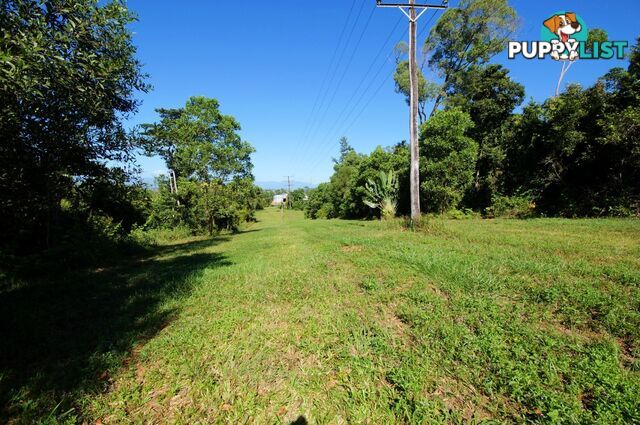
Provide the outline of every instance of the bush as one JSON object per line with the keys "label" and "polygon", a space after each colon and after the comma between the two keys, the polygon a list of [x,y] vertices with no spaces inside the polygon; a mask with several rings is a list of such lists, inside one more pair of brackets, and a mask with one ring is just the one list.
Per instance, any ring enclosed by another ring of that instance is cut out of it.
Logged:
{"label": "bush", "polygon": [[444,213],[453,208],[457,208],[462,200],[465,192],[469,189],[473,181],[478,149],[477,143],[467,136],[468,131],[472,129],[474,124],[468,113],[458,109],[450,109],[437,112],[426,122],[422,125],[420,134],[421,152],[420,173],[422,180],[420,190],[422,203],[428,212]]}
{"label": "bush", "polygon": [[331,202],[331,185],[328,183],[321,183],[317,188],[313,189],[309,192],[309,197],[305,207],[305,216],[310,219],[325,218],[333,218],[333,205]]}
{"label": "bush", "polygon": [[325,203],[318,209],[316,213],[314,218],[321,219],[327,219],[332,217],[332,215],[333,205],[329,203]]}
{"label": "bush", "polygon": [[486,211],[488,217],[493,218],[501,217],[504,218],[514,218],[519,219],[530,218],[535,215],[535,204],[531,197],[523,195],[519,196],[493,196],[492,205]]}
{"label": "bush", "polygon": [[453,209],[449,211],[444,216],[449,219],[458,220],[474,219],[481,218],[480,214],[468,208],[461,209],[463,210],[457,209]]}
{"label": "bush", "polygon": [[608,208],[607,215],[613,217],[640,217],[640,203],[635,205],[625,206],[616,206]]}
{"label": "bush", "polygon": [[153,228],[146,230],[142,228],[134,229],[131,233],[131,238],[138,243],[145,245],[153,245],[173,242],[191,237],[193,235],[193,231],[186,226],[182,225],[174,228]]}

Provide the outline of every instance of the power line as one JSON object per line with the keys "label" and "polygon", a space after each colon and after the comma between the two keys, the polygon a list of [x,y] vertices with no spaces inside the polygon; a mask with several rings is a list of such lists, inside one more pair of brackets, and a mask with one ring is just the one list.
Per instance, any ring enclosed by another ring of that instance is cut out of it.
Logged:
{"label": "power line", "polygon": [[[355,124],[366,110],[373,100],[379,93],[385,84],[395,71],[395,68],[390,74],[385,77],[375,91],[372,96],[371,95],[355,117],[341,133],[346,134]],[[364,98],[364,96],[369,90],[384,67],[386,62],[383,61],[377,72],[365,90],[358,99],[345,118],[341,122],[338,128],[347,123],[349,118],[355,111],[357,107]],[[312,173],[322,161],[324,156],[334,148],[337,144],[337,142],[333,142],[329,147],[329,149],[324,151],[322,155],[320,155],[310,170]],[[425,24],[419,36],[420,37],[429,28],[428,25],[433,21],[439,10],[436,10]],[[389,60],[389,54],[386,59]],[[327,135],[327,137],[330,135],[330,131]],[[407,30],[403,33],[406,34]]]}
{"label": "power line", "polygon": [[333,66],[339,49],[342,43],[356,3],[352,2],[349,12],[345,21],[337,43],[326,71],[319,90],[317,94],[312,108],[307,120],[301,137],[298,141],[296,149],[299,147],[301,141],[306,135],[309,129],[309,126],[315,113],[321,96],[324,92],[325,85],[328,81],[329,74]]}
{"label": "power line", "polygon": [[[399,17],[395,25],[389,34],[367,69],[363,78],[362,77],[356,89],[355,89],[342,110],[338,115],[339,119],[335,120],[333,125],[325,135],[326,136],[322,139],[325,140],[339,127],[338,123],[343,123],[351,115],[348,115],[346,119],[342,118],[345,117],[344,113],[352,106],[352,102],[364,84],[381,54],[383,53],[396,30],[402,21],[402,17]],[[374,76],[372,81],[362,94],[364,95],[375,79],[376,79],[389,56],[385,59],[384,59],[380,67]],[[362,98],[361,96],[351,110],[357,106]]]}
{"label": "power line", "polygon": [[[327,106],[324,111],[320,119],[319,124],[316,130],[313,134],[314,138],[317,132],[322,124],[323,124],[327,114],[331,108],[331,107],[348,71],[350,67],[367,30],[374,14],[376,8],[373,8],[362,31],[358,40],[340,77]],[[310,139],[313,140],[313,137]]]}
{"label": "power line", "polygon": [[[342,133],[346,133],[353,126],[357,120],[362,114],[372,99],[375,98],[375,94],[367,103],[363,109],[359,112],[355,119]],[[356,103],[354,107],[347,116],[342,122],[342,124],[347,122],[352,113],[363,98],[367,90],[363,94]],[[373,83],[382,70],[385,64],[384,61],[368,87],[370,87]],[[425,25],[427,25],[431,22],[438,12],[436,10],[431,17]],[[394,69],[389,76],[393,75],[396,69]],[[403,36],[407,34],[407,30],[404,30]],[[422,33],[428,27],[424,26]],[[388,54],[386,60],[389,60],[389,56]],[[376,93],[381,89],[379,88]],[[389,77],[385,77],[385,80]]]}
{"label": "power line", "polygon": [[[385,59],[380,65],[377,71],[365,89],[358,98],[349,111],[343,118],[336,122],[341,123],[336,127],[334,126],[336,130],[340,128],[347,123],[349,119],[356,110],[371,88],[373,87],[374,83],[383,70],[388,61],[390,61],[390,54]],[[390,75],[394,75],[395,69],[393,69]],[[325,138],[326,139],[332,134],[328,133]],[[385,77],[385,82],[388,77]],[[332,127],[332,131],[334,130]],[[335,136],[335,132],[333,135]]]}
{"label": "power line", "polygon": [[[388,35],[378,51],[369,65],[365,73],[363,78],[361,78],[357,87],[353,92],[335,121],[322,140],[330,140],[329,135],[335,130],[348,121],[348,120],[369,91],[380,74],[386,63],[389,59],[390,55],[388,54],[383,59],[373,77],[358,98],[354,105],[352,103],[358,93],[367,80],[376,63],[388,44],[396,30],[402,21],[402,17],[400,17]],[[314,150],[309,150],[306,155],[307,158]],[[348,114],[343,114],[348,110],[349,110]],[[323,155],[327,153],[325,149]]]}
{"label": "power line", "polygon": [[[349,125],[344,131],[344,133],[348,132],[362,115],[371,103],[376,96],[378,95],[385,84],[392,76],[395,71],[395,69],[383,79],[372,95],[368,99],[360,110],[359,112]],[[322,161],[322,157],[337,145],[336,144],[335,141],[319,158],[315,163],[310,170],[310,173],[313,172]],[[376,80],[374,79],[372,82]]]}
{"label": "power line", "polygon": [[[361,94],[356,102],[351,108],[348,113],[340,122],[340,125],[336,128],[340,128],[345,125],[361,103],[365,98],[369,91],[373,86],[388,61],[390,62],[390,53],[386,57],[381,63],[374,76]],[[351,128],[363,113],[380,91],[384,85],[385,82],[392,76],[395,71],[395,67],[382,81],[371,97],[367,100],[354,120],[344,130],[340,132],[344,134]],[[333,142],[328,149],[325,149],[316,162],[313,169],[321,162],[324,155],[331,151],[337,144],[337,142]],[[408,30],[406,28],[402,36],[406,35]],[[336,135],[334,132],[335,139],[340,133],[339,131]],[[328,138],[329,134],[325,137]]]}
{"label": "power line", "polygon": [[422,37],[427,29],[431,29],[428,26],[433,20],[437,14],[439,10],[435,10],[434,12],[427,22],[426,22],[421,30],[418,35],[418,38]]}
{"label": "power line", "polygon": [[[315,116],[317,116],[318,112],[322,110],[331,84],[335,77],[338,69],[340,68],[345,53],[362,14],[366,2],[362,1],[361,5],[358,11],[358,13],[350,32],[339,56],[338,61],[329,79],[329,83],[326,89],[322,90],[322,94],[318,108],[315,114],[312,114],[311,124],[308,131],[304,136],[300,145],[298,148],[304,146],[309,139],[310,135],[316,124]],[[352,3],[355,5],[356,2]]]}

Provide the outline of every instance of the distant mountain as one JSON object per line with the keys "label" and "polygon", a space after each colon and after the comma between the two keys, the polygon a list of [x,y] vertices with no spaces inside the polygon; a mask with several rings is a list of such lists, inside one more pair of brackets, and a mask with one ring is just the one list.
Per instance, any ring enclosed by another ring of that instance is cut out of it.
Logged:
{"label": "distant mountain", "polygon": [[[256,181],[255,184],[259,187],[266,190],[270,190],[287,189],[287,183],[272,181]],[[315,184],[303,182],[298,182],[294,181],[291,185],[291,189],[296,189],[308,187],[311,188],[315,188],[316,186]]]}

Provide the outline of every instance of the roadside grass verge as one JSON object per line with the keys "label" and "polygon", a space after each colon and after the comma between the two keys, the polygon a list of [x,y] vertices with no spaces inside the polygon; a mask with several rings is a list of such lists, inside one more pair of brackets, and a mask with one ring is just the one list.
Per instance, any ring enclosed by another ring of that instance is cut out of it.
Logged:
{"label": "roadside grass verge", "polygon": [[[640,222],[636,220],[432,220],[416,232],[404,231],[393,223],[328,220],[308,221],[296,212],[281,213],[268,208],[246,232],[229,237],[158,246],[157,254],[145,261],[95,273],[65,276],[32,292],[0,294],[2,326],[11,331],[11,349],[3,348],[2,384],[11,396],[6,414],[24,423],[43,418],[43,408],[64,401],[52,416],[56,421],[118,423],[427,423],[640,423]],[[27,308],[34,298],[39,309]]]}

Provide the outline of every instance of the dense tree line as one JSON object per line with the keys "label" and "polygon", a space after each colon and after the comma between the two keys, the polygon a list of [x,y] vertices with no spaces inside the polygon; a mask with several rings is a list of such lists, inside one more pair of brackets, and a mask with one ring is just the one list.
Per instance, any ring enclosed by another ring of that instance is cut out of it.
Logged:
{"label": "dense tree line", "polygon": [[[423,210],[430,213],[474,211],[489,216],[503,215],[521,217],[534,215],[565,216],[640,216],[640,40],[632,47],[627,68],[614,68],[588,88],[570,84],[564,92],[541,103],[531,101],[523,106],[525,91],[521,84],[512,80],[504,66],[490,63],[490,59],[505,48],[505,42],[516,27],[516,14],[505,0],[462,0],[458,8],[448,10],[433,28],[425,43],[424,62],[440,75],[442,82],[437,89],[420,74],[420,84],[424,92],[420,99],[421,120],[420,143],[421,165],[421,202]],[[361,218],[376,215],[376,211],[366,206],[363,193],[367,181],[381,171],[396,171],[400,184],[398,212],[406,215],[408,206],[408,151],[403,143],[388,149],[378,148],[368,155],[358,154],[343,140],[332,178],[310,194],[306,215],[312,218],[322,217]],[[407,62],[399,60],[395,78],[397,91],[408,96]],[[590,39],[607,37],[601,29],[590,31]],[[429,100],[435,106],[427,117],[426,104]]]}
{"label": "dense tree line", "polygon": [[[1,242],[22,249],[49,247],[60,242],[69,235],[65,229],[79,224],[78,219],[86,222],[103,213],[108,216],[136,208],[132,205],[125,206],[127,197],[118,188],[133,192],[126,184],[128,177],[126,171],[107,167],[107,162],[127,162],[133,153],[133,147],[123,125],[123,118],[137,110],[134,92],[148,90],[127,26],[135,17],[117,1],[98,7],[91,1],[41,1],[11,0],[0,3],[0,67],[0,203],[3,207]],[[127,226],[136,221],[137,212],[122,222]]]}
{"label": "dense tree line", "polygon": [[[124,121],[138,110],[136,93],[149,91],[150,87],[138,61],[128,25],[137,18],[119,1],[99,2],[92,0],[7,0],[0,3],[0,188],[1,222],[0,253],[21,254],[56,250],[71,255],[99,254],[97,247],[112,246],[116,249],[135,241],[130,235],[144,229],[180,227],[193,234],[237,229],[242,221],[251,220],[259,202],[259,189],[254,186],[250,156],[254,149],[239,137],[240,126],[233,117],[222,115],[216,100],[198,97],[189,99],[184,108],[159,110],[160,123],[144,125],[137,131],[127,131]],[[150,190],[139,182],[134,157],[142,152],[160,155],[176,174],[177,191],[170,188],[166,178],[159,178],[157,190]]]}

